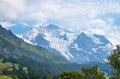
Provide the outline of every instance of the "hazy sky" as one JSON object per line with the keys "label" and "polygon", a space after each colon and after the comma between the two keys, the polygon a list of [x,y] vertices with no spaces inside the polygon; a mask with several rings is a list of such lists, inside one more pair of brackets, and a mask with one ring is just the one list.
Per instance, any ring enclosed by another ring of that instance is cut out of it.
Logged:
{"label": "hazy sky", "polygon": [[74,31],[85,31],[99,34],[104,35],[114,44],[116,44],[120,43],[120,4],[120,0],[0,0],[0,24],[4,26],[5,28],[12,29],[13,32],[14,30],[14,33],[21,33],[27,30],[26,29],[26,28],[35,27],[33,26],[40,25],[49,24],[49,23],[61,25],[62,27],[66,29],[70,29]]}

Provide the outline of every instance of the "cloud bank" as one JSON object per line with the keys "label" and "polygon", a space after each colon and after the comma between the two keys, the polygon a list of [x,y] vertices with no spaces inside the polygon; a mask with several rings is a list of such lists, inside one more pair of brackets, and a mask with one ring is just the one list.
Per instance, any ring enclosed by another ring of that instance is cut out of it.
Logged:
{"label": "cloud bank", "polygon": [[115,17],[110,15],[110,14],[119,15],[120,13],[120,1],[118,0],[79,0],[1,0],[0,5],[0,22],[8,22],[5,24],[12,22],[11,24],[15,22],[21,23],[28,24],[31,22],[36,22],[34,23],[40,24],[53,23],[61,25],[66,29],[71,29],[74,31],[86,31],[96,33],[107,36],[107,38],[115,44],[120,42],[118,37],[120,34],[120,26],[113,25],[115,20]]}
{"label": "cloud bank", "polygon": [[1,0],[0,3],[0,20],[11,20],[9,21],[14,20],[15,20],[19,18],[20,16],[24,14],[25,10],[25,3],[26,5],[25,0]]}

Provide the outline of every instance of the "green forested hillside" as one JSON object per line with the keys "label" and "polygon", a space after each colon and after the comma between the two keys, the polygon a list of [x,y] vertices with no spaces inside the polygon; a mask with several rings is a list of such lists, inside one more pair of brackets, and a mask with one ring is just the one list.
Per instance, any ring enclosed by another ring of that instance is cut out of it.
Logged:
{"label": "green forested hillside", "polygon": [[67,62],[63,57],[54,55],[54,54],[43,48],[39,46],[31,45],[25,42],[14,35],[11,31],[7,30],[1,26],[0,27],[0,60],[1,58],[3,63],[10,62],[14,64],[18,64],[19,66],[18,70],[16,70],[16,73],[13,74],[13,72],[15,72],[13,66],[11,67],[13,71],[8,72],[9,68],[3,69],[0,70],[1,71],[5,72],[3,73],[7,75],[12,75],[17,74],[15,75],[20,75],[23,73],[22,70],[20,74],[19,70],[20,71],[19,69],[21,68],[23,69],[24,67],[27,68],[28,71],[27,75],[31,76],[30,78],[34,77],[41,76],[49,74],[57,74],[57,72],[58,72],[63,68],[57,65],[62,64],[68,63]]}
{"label": "green forested hillside", "polygon": [[42,62],[46,62],[47,60],[47,62],[62,63],[66,60],[65,59],[61,57],[55,55],[43,48],[39,46],[31,45],[25,42],[17,37],[10,31],[3,28],[2,27],[1,25],[0,27],[0,52],[1,52],[0,54],[4,55],[6,57],[10,56],[14,56],[14,58],[16,57],[25,56],[29,58],[31,58],[37,61]]}

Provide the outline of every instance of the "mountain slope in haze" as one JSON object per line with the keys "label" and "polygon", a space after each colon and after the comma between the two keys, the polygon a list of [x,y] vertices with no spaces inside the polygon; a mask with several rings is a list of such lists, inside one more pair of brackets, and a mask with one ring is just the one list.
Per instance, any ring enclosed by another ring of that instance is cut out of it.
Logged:
{"label": "mountain slope in haze", "polygon": [[21,56],[27,57],[39,62],[46,62],[61,63],[65,62],[67,61],[63,58],[59,56],[57,56],[47,50],[42,47],[34,45],[31,45],[25,42],[21,39],[20,39],[17,37],[10,31],[3,28],[2,27],[1,25],[0,28],[0,54],[5,56],[6,57],[12,56],[16,57],[16,58],[20,56],[23,57]]}
{"label": "mountain slope in haze", "polygon": [[60,55],[62,56],[71,62],[79,63],[90,62],[103,62],[103,60],[107,58],[110,53],[112,49],[112,45],[111,43],[104,35],[92,34],[81,32],[80,33],[69,31],[71,30],[66,30],[61,27],[62,26],[51,24],[44,26],[35,27],[29,31],[21,35],[21,38],[25,40],[25,41],[32,42],[30,43],[35,44],[41,46],[58,55]]}

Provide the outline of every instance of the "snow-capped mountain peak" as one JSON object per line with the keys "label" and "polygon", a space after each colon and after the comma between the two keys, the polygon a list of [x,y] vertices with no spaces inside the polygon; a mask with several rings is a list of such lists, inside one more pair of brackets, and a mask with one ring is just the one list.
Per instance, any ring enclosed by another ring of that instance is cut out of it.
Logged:
{"label": "snow-capped mountain peak", "polygon": [[47,24],[49,25],[38,27],[36,27],[32,29],[24,34],[22,36],[23,39],[29,41],[33,43],[41,46],[49,50],[55,54],[60,55],[61,55],[67,59],[72,62],[80,63],[87,62],[102,62],[102,60],[106,58],[111,51],[110,48],[111,50],[112,45],[106,37],[102,35],[92,34],[88,34],[84,32],[82,32],[79,34],[68,31],[70,30],[65,30],[61,27],[57,25],[51,24]]}

